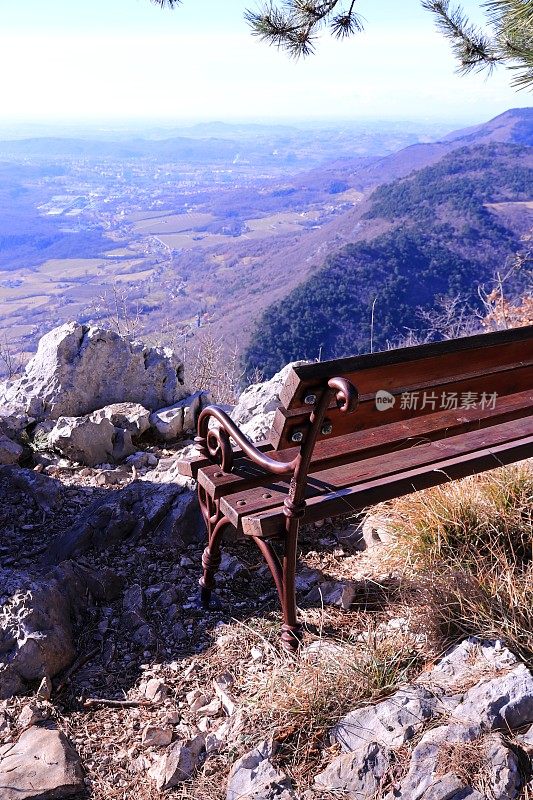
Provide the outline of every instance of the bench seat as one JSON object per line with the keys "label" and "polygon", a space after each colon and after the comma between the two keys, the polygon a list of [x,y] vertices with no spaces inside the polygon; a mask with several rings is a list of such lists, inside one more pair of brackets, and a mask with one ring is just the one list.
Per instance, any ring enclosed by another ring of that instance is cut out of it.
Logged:
{"label": "bench seat", "polygon": [[[376,503],[533,456],[533,325],[523,328],[375,354],[293,367],[281,392],[281,405],[276,413],[268,442],[253,446],[224,412],[212,406],[203,410],[198,421],[198,457],[182,463],[179,471],[196,479],[200,503],[208,531],[208,544],[202,557],[203,575],[200,581],[202,602],[208,607],[221,557],[220,546],[224,532],[231,525],[240,535],[251,537],[263,554],[272,573],[283,609],[282,642],[287,649],[296,651],[302,635],[296,616],[294,583],[298,524],[361,511]],[[271,541],[281,541],[283,553],[281,559]]]}

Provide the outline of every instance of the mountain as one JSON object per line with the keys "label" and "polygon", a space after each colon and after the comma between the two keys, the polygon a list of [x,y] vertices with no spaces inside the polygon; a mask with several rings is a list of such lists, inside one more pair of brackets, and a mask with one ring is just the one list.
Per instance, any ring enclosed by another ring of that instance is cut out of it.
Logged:
{"label": "mountain", "polygon": [[[322,267],[280,301],[268,307],[259,320],[245,355],[245,366],[248,373],[259,367],[269,376],[289,361],[302,358],[331,357],[366,352],[369,347],[373,303],[375,324],[372,334],[375,346],[383,350],[410,330],[416,330],[428,339],[432,333],[417,316],[418,306],[430,310],[437,308],[441,297],[463,297],[467,312],[472,314],[479,309],[478,285],[490,282],[495,269],[501,268],[520,247],[519,235],[507,219],[503,220],[494,206],[517,204],[523,210],[532,199],[533,177],[533,151],[530,146],[496,142],[459,148],[432,165],[375,189],[361,217],[368,224],[387,225],[385,232],[348,245],[328,257]],[[517,275],[512,288],[516,291],[527,289],[527,276]],[[529,209],[529,226],[533,226],[533,212]],[[488,136],[490,132],[478,132],[472,135]]]}
{"label": "mountain", "polygon": [[412,145],[376,161],[363,170],[356,170],[354,177],[354,187],[361,189],[406,176],[413,171],[435,163],[447,154],[460,147],[498,142],[531,145],[533,141],[533,108],[518,108],[509,110],[487,122],[477,126],[452,132],[438,142],[417,144]]}

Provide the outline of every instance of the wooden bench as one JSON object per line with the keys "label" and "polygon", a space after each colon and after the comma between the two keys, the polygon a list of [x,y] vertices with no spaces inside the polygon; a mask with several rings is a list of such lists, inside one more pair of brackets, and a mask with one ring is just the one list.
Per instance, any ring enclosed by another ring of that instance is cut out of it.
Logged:
{"label": "wooden bench", "polygon": [[[533,456],[533,326],[527,327],[431,344],[292,367],[281,394],[281,406],[276,413],[269,441],[258,446],[251,444],[224,411],[210,405],[199,416],[197,438],[198,458],[182,463],[180,470],[197,480],[200,505],[207,526],[208,542],[202,558],[201,601],[208,608],[221,558],[221,539],[228,526],[253,539],[263,554],[272,573],[283,611],[282,644],[289,650],[297,650],[301,639],[295,596],[298,525],[357,511],[382,501]],[[283,544],[281,559],[271,543],[277,539]]]}

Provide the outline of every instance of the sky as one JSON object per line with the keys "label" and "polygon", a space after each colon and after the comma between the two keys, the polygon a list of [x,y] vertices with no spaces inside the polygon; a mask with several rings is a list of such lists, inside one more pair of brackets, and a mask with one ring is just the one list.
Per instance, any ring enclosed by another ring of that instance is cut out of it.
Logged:
{"label": "sky", "polygon": [[[472,122],[484,121],[511,107],[533,105],[531,93],[517,92],[509,86],[509,75],[503,68],[491,76],[458,76],[449,44],[436,32],[432,16],[415,0],[359,0],[358,7],[365,20],[365,32],[342,42],[328,38],[319,41],[316,55],[297,61],[252,37],[242,15],[246,7],[256,8],[256,0],[185,0],[177,10],[163,10],[145,0],[0,0],[0,122],[66,122],[138,120],[191,122],[204,120],[245,121],[397,119]],[[467,0],[462,6],[480,20],[480,3]]]}

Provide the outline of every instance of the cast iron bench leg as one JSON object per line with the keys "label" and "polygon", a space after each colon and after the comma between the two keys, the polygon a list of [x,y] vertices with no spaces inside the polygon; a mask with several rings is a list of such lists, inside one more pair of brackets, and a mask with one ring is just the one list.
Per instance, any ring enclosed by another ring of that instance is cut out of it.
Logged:
{"label": "cast iron bench leg", "polygon": [[221,560],[221,545],[222,535],[229,522],[225,517],[221,516],[218,502],[212,500],[205,492],[202,487],[198,485],[198,494],[200,507],[206,524],[208,540],[208,544],[204,550],[202,557],[203,574],[199,581],[200,589],[200,601],[204,609],[209,609],[213,591],[216,585],[215,576],[220,566]]}

